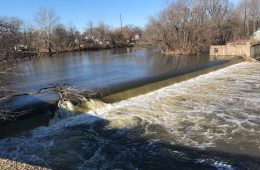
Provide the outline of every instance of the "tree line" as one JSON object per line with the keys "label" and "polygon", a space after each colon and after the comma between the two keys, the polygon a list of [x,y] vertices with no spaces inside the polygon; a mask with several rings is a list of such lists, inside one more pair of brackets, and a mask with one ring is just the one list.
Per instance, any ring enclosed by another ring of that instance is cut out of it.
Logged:
{"label": "tree line", "polygon": [[210,45],[219,44],[224,44],[230,41],[244,39],[248,39],[252,36],[253,32],[260,28],[260,0],[240,0],[238,4],[234,6],[229,0],[176,0],[171,2],[168,6],[157,15],[150,18],[145,30],[144,35],[145,41],[153,47],[158,48],[163,52],[177,54],[195,54],[207,50]]}
{"label": "tree line", "polygon": [[[33,50],[39,52],[45,52],[54,51],[58,52],[67,51],[75,49],[94,48],[100,48],[115,47],[124,45],[135,42],[141,34],[141,28],[130,25],[127,25],[123,27],[119,28],[114,28],[101,22],[94,26],[93,22],[90,20],[87,27],[82,34],[76,27],[72,25],[66,26],[60,22],[60,20],[53,9],[45,8],[41,8],[36,12],[34,19],[35,23],[30,23],[24,22],[17,18],[4,17],[0,17],[0,49],[2,50],[9,51],[14,49],[17,50]],[[6,41],[10,42],[12,43],[6,43]]]}
{"label": "tree line", "polygon": [[95,26],[92,21],[89,21],[85,30],[81,32],[73,25],[66,26],[62,23],[53,9],[40,8],[34,16],[34,24],[25,22],[15,17],[0,17],[0,48],[1,52],[0,57],[1,62],[14,58],[16,51],[21,51],[25,50],[41,52],[60,52],[98,48],[104,48],[119,47],[124,45],[128,45],[134,42],[142,36],[143,44],[148,44],[152,47],[160,49],[163,52],[171,52],[174,54],[195,54],[202,51],[206,51],[211,44],[224,44],[230,41],[248,38],[260,27],[260,0],[240,0],[238,4],[234,5],[228,0],[173,0],[159,14],[149,18],[149,20],[143,31],[141,28],[129,25],[119,28],[114,28],[101,22]]}

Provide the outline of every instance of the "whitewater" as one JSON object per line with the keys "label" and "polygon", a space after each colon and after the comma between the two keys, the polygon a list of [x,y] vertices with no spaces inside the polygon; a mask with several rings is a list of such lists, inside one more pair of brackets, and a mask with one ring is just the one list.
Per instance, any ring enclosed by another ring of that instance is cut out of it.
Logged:
{"label": "whitewater", "polygon": [[147,94],[138,96],[112,104],[107,104],[103,107],[80,115],[64,119],[49,127],[40,127],[31,131],[12,137],[0,140],[0,157],[54,169],[256,169],[260,168],[260,62],[242,62],[225,68],[156,90]]}

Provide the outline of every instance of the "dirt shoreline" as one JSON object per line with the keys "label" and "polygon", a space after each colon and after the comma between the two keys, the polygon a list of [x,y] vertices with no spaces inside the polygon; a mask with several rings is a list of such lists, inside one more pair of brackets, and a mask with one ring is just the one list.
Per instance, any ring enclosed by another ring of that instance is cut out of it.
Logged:
{"label": "dirt shoreline", "polygon": [[90,51],[96,51],[109,49],[122,48],[128,48],[133,47],[136,45],[122,44],[121,45],[111,46],[113,47],[109,46],[105,46],[101,47],[102,46],[90,47],[80,47],[70,48],[66,48],[62,49],[58,48],[51,49],[51,51],[50,51],[47,49],[41,49],[36,52],[36,54],[41,55],[49,54],[52,53],[50,54],[62,53],[73,52]]}
{"label": "dirt shoreline", "polygon": [[160,52],[164,55],[174,55],[172,56],[177,55],[185,55],[190,56],[197,55],[197,53],[187,51],[183,51],[177,50],[175,51],[162,51]]}

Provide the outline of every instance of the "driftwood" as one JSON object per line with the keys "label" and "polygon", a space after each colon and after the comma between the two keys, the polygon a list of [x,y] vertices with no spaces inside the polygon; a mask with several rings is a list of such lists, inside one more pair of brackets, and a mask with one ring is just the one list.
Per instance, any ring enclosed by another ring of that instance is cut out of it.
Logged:
{"label": "driftwood", "polygon": [[74,104],[79,104],[84,102],[90,99],[91,98],[95,97],[96,94],[98,94],[94,91],[89,91],[91,90],[85,91],[81,91],[77,89],[74,87],[70,86],[66,86],[58,84],[54,86],[52,90],[58,94],[60,98],[60,101],[69,101],[73,103]]}
{"label": "driftwood", "polygon": [[74,104],[79,104],[88,100],[91,98],[93,98],[96,96],[97,92],[89,90],[84,91],[82,90],[76,89],[75,87],[67,85],[68,84],[56,84],[49,87],[43,88],[40,89],[40,90],[28,93],[21,94],[15,95],[14,96],[33,95],[47,93],[53,92],[57,94],[59,96],[59,100],[62,101],[69,101],[73,103]]}
{"label": "driftwood", "polygon": [[[85,102],[90,100],[91,98],[95,98],[96,94],[98,94],[94,91],[90,91],[90,90],[85,91],[79,90],[74,87],[70,86],[66,84],[57,84],[49,87],[40,89],[40,90],[29,93],[19,94],[15,94],[15,91],[7,95],[1,97],[0,99],[0,103],[3,103],[9,99],[13,97],[22,96],[32,95],[48,93],[56,93],[59,97],[58,106],[60,107],[67,108],[68,103],[70,103],[74,106],[79,105]],[[0,120],[2,121],[11,120],[15,120],[15,118],[22,115],[27,113],[29,111],[17,111],[10,109],[8,109],[3,107],[1,108],[0,109]],[[67,109],[70,110],[72,109]]]}

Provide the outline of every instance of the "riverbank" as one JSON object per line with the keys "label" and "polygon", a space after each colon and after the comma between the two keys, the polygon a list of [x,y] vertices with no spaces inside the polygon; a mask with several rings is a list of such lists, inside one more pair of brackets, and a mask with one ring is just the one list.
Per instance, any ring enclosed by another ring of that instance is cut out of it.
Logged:
{"label": "riverbank", "polygon": [[123,44],[109,45],[104,46],[100,45],[96,45],[88,47],[82,47],[66,48],[62,48],[46,49],[38,49],[37,54],[41,55],[50,54],[63,53],[72,52],[89,51],[94,51],[110,49],[125,48],[130,47],[134,47],[135,45],[135,43],[127,43]]}
{"label": "riverbank", "polygon": [[162,51],[160,52],[164,55],[186,55],[190,56],[197,55],[197,53],[188,51],[179,50],[176,50],[172,51]]}

